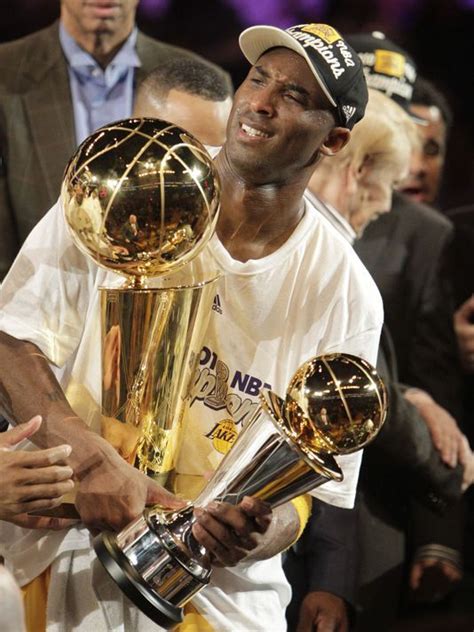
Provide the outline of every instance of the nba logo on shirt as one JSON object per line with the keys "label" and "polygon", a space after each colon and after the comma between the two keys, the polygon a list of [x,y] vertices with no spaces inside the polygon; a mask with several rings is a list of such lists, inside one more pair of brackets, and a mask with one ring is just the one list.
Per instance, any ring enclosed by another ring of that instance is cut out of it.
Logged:
{"label": "nba logo on shirt", "polygon": [[218,294],[216,294],[213,301],[212,310],[216,311],[217,313],[222,314],[222,310],[220,298]]}

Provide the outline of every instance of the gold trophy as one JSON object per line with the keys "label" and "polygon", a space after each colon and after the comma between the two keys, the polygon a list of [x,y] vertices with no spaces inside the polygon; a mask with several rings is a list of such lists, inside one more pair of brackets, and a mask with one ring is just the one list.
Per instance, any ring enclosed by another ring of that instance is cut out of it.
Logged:
{"label": "gold trophy", "polygon": [[164,485],[173,472],[180,443],[181,418],[189,383],[202,346],[201,341],[211,310],[217,276],[215,269],[206,265],[203,250],[213,233],[217,219],[219,200],[219,183],[212,160],[202,144],[184,130],[167,122],[154,119],[126,119],[101,128],[85,140],[71,160],[66,170],[61,195],[66,220],[76,245],[99,265],[126,278],[123,287],[101,288],[102,362],[102,398],[101,433],[126,460]]}
{"label": "gold trophy", "polygon": [[266,388],[260,392],[260,407],[244,428],[195,502],[178,511],[165,510],[158,506],[147,508],[143,514],[117,534],[103,532],[94,541],[94,548],[100,560],[112,578],[131,601],[156,623],[169,629],[182,622],[182,607],[209,582],[211,571],[209,555],[192,534],[194,506],[204,506],[215,500],[238,504],[246,494],[261,498],[274,508],[328,481],[342,481],[343,474],[334,457],[356,451],[369,443],[376,435],[385,420],[387,404],[385,387],[374,368],[361,358],[346,354],[334,354],[314,358],[302,365],[294,375],[288,387],[285,400]]}

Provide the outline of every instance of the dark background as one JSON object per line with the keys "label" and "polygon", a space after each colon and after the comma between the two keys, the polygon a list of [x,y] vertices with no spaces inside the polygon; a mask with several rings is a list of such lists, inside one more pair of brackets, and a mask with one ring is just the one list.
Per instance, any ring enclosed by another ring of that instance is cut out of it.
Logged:
{"label": "dark background", "polygon": [[[472,149],[474,134],[474,0],[141,0],[137,16],[139,27],[146,33],[158,39],[192,49],[226,68],[237,86],[246,74],[247,65],[240,52],[237,41],[240,31],[253,24],[270,24],[282,27],[313,21],[327,22],[345,34],[361,31],[380,30],[412,54],[419,67],[419,73],[433,81],[446,95],[454,111],[454,124],[449,143],[445,178],[440,201],[443,209],[474,202],[474,153]],[[1,0],[0,41],[12,40],[44,27],[54,21],[59,14],[59,0]]]}

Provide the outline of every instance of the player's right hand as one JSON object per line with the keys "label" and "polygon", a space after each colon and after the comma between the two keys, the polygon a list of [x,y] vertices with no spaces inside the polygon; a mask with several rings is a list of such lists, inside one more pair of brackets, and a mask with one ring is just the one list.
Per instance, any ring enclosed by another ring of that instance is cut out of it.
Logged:
{"label": "player's right hand", "polygon": [[89,529],[119,531],[142,513],[146,505],[158,504],[173,509],[179,509],[186,504],[128,463],[101,437],[94,435],[90,437],[91,445],[90,457],[76,468],[76,475],[78,482],[78,489],[75,502],[82,521]]}

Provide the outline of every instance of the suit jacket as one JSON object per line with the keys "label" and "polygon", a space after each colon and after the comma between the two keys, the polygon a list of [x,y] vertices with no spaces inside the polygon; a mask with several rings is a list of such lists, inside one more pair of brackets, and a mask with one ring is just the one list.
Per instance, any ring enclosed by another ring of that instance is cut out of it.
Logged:
{"label": "suit jacket", "polygon": [[408,500],[415,499],[425,505],[430,511],[440,514],[445,512],[446,508],[460,501],[463,469],[459,464],[453,469],[445,465],[433,443],[427,426],[415,407],[404,398],[404,386],[399,383],[393,342],[388,328],[384,326],[376,369],[386,385],[389,406],[385,423],[373,443],[365,449],[361,470],[359,485],[364,491],[366,497],[378,498],[381,504],[387,504],[394,523],[404,522],[404,514]]}
{"label": "suit jacket", "polygon": [[313,498],[312,514],[303,534],[296,544],[285,553],[283,559],[283,568],[292,589],[292,598],[286,613],[289,632],[294,632],[297,627],[302,600],[309,592],[318,591],[331,593],[340,597],[351,607],[347,610],[352,618],[355,599],[356,565],[358,541],[355,535],[357,527],[357,515],[354,510],[335,507]]}
{"label": "suit jacket", "polygon": [[[58,21],[51,26],[26,37],[0,46],[0,272],[0,279],[4,276],[26,236],[57,199],[65,167],[76,147],[73,109],[69,85],[67,65],[59,40]],[[188,51],[156,41],[139,32],[136,47],[142,66],[135,71],[135,84],[139,82],[155,67],[164,60],[179,53],[193,55]]]}
{"label": "suit jacket", "polygon": [[431,208],[412,202],[399,193],[394,193],[392,211],[383,215],[368,226],[363,235],[355,244],[355,249],[373,277],[382,295],[385,313],[385,321],[393,338],[401,382],[422,388],[429,392],[437,402],[451,412],[456,418],[460,419],[461,375],[453,326],[453,302],[446,271],[447,253],[453,230],[451,222]]}

